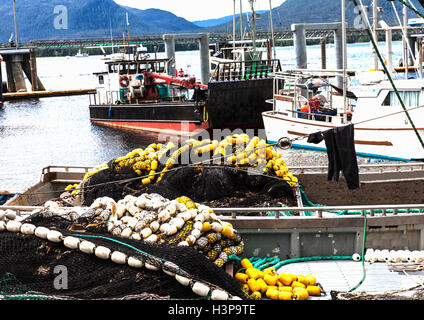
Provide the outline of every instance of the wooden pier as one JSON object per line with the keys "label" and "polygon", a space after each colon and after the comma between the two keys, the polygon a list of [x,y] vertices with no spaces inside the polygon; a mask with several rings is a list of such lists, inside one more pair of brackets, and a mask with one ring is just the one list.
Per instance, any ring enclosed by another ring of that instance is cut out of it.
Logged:
{"label": "wooden pier", "polygon": [[[22,92],[27,91],[24,74],[30,82],[32,91],[44,91],[45,89],[39,78],[37,73],[36,54],[36,47],[21,48],[12,47],[8,48],[0,49],[0,54],[6,65],[7,83],[7,92]],[[3,78],[0,75],[0,80]]]}
{"label": "wooden pier", "polygon": [[89,94],[96,93],[96,89],[78,89],[74,90],[67,90],[45,91],[22,92],[11,93],[7,93],[3,94],[3,101],[9,101],[27,99],[34,99],[52,97],[68,96],[77,95],[84,95]]}
{"label": "wooden pier", "polygon": [[[87,89],[59,90],[46,90],[39,78],[37,73],[36,54],[36,47],[21,48],[11,47],[10,48],[0,49],[0,63],[3,61],[6,65],[6,80],[4,83],[2,79],[3,78],[1,68],[0,69],[0,108],[4,101],[8,101],[29,99],[33,99],[64,96],[81,95],[96,93],[96,89],[91,88]],[[31,91],[28,91],[26,86],[24,74],[31,84]]]}

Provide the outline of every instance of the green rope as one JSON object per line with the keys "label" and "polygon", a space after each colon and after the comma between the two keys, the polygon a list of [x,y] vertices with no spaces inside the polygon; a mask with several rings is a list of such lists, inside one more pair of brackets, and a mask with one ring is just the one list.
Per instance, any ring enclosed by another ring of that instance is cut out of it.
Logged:
{"label": "green rope", "polygon": [[410,5],[404,1],[402,0],[398,0],[399,2],[407,7],[415,13],[422,18],[424,18],[424,15],[420,13],[420,12]]}
{"label": "green rope", "polygon": [[361,258],[363,273],[362,279],[358,282],[358,284],[351,288],[348,292],[350,292],[354,290],[362,284],[365,279],[366,273],[364,262],[365,248],[366,234],[367,216],[365,213],[364,217],[364,221],[363,238],[362,247]]}
{"label": "green rope", "polygon": [[[424,149],[424,143],[421,138],[409,114],[399,93],[387,68],[381,55],[378,49],[378,47],[373,36],[370,31],[369,28],[365,28],[366,31],[370,39],[373,46],[375,52],[385,72],[394,91],[396,95],[399,100],[402,107],[415,133],[423,149]],[[349,0],[353,2],[356,8],[360,14],[361,19],[364,20],[359,7],[356,1],[357,0]],[[362,22],[365,23],[365,21]]]}

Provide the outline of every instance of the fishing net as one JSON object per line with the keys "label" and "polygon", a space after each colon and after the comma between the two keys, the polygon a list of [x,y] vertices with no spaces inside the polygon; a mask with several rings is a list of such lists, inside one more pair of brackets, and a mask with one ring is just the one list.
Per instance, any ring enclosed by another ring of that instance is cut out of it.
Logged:
{"label": "fishing net", "polygon": [[[116,227],[125,224],[120,219],[111,217],[111,212],[101,206],[88,208],[82,212],[67,210],[52,206],[31,215],[22,221],[17,220],[21,231],[16,231],[8,224],[16,222],[12,219],[0,221],[0,260],[0,297],[28,299],[38,297],[42,299],[188,299],[210,298],[213,289],[225,292],[232,297],[249,298],[241,291],[240,284],[223,270],[224,261],[218,263],[225,250],[227,263],[229,254],[240,254],[242,250],[241,238],[234,229],[228,234],[216,232],[211,229],[203,233],[189,245],[177,245],[188,238],[195,222],[201,220],[187,219],[177,233],[156,232],[159,240],[155,242],[138,240],[134,237],[125,238],[108,227],[108,222],[115,220]],[[40,227],[60,232],[61,238],[53,241],[49,236],[36,234]],[[192,287],[197,281],[210,287],[209,294],[200,297]],[[70,238],[79,239],[79,249],[71,248],[65,241]],[[87,241],[95,247],[91,253],[82,250],[82,241]],[[126,256],[124,262],[113,261],[112,256],[116,251]],[[190,285],[184,285],[177,281],[175,274],[190,280]],[[136,267],[129,263],[129,257],[143,263],[143,267]],[[110,251],[107,257],[101,257],[98,253],[99,247]],[[24,231],[24,225],[36,226],[35,232]],[[207,243],[201,244],[202,238]],[[235,249],[238,243],[239,250]]]}
{"label": "fishing net", "polygon": [[227,300],[235,298],[255,299],[242,289],[241,284],[224,270],[227,264],[243,253],[244,246],[243,239],[231,225],[219,219],[208,204],[223,206],[272,206],[294,202],[293,187],[297,185],[297,179],[289,171],[280,155],[262,139],[245,135],[232,135],[221,140],[189,140],[179,147],[171,143],[150,145],[144,149],[136,149],[126,155],[103,164],[88,172],[80,184],[69,185],[59,199],[47,201],[43,210],[33,213],[23,221],[12,213],[0,213],[0,239],[0,276],[6,281],[0,281],[0,294],[9,297],[33,297],[67,299],[191,299],[206,298]]}
{"label": "fishing net", "polygon": [[108,196],[116,200],[120,199],[129,194],[137,196],[143,193],[157,193],[170,199],[185,195],[197,202],[222,207],[232,207],[296,205],[293,189],[298,181],[288,169],[280,153],[275,152],[262,138],[244,135],[226,136],[222,141],[210,140],[197,141],[192,139],[180,146],[175,146],[172,142],[164,145],[158,144],[153,144],[144,149],[136,149],[124,156],[110,161],[96,168],[85,176],[83,182],[79,185],[69,187],[68,191],[80,197],[82,203],[89,206],[97,197]]}

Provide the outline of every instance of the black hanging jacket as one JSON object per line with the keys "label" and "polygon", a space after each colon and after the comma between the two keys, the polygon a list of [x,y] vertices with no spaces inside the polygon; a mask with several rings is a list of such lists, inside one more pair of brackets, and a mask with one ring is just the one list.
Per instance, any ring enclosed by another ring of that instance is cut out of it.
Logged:
{"label": "black hanging jacket", "polygon": [[[354,142],[354,124],[333,128],[321,133],[326,145],[329,163],[328,164],[328,180],[339,181],[340,170],[341,171],[347,182],[348,189],[354,189],[359,188],[359,173]],[[308,142],[313,143],[318,143],[323,140],[319,138],[319,132],[309,135]]]}

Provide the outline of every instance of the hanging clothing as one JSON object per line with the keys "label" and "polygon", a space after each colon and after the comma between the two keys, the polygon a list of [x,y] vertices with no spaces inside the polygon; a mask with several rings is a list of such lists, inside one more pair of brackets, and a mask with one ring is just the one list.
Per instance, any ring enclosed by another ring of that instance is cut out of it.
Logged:
{"label": "hanging clothing", "polygon": [[328,160],[328,180],[339,181],[340,172],[342,172],[345,178],[349,189],[354,189],[359,188],[359,173],[354,142],[354,128],[353,124],[335,128],[323,132],[319,132],[312,134],[308,137],[308,142],[313,143],[318,143],[324,140],[326,145]]}

